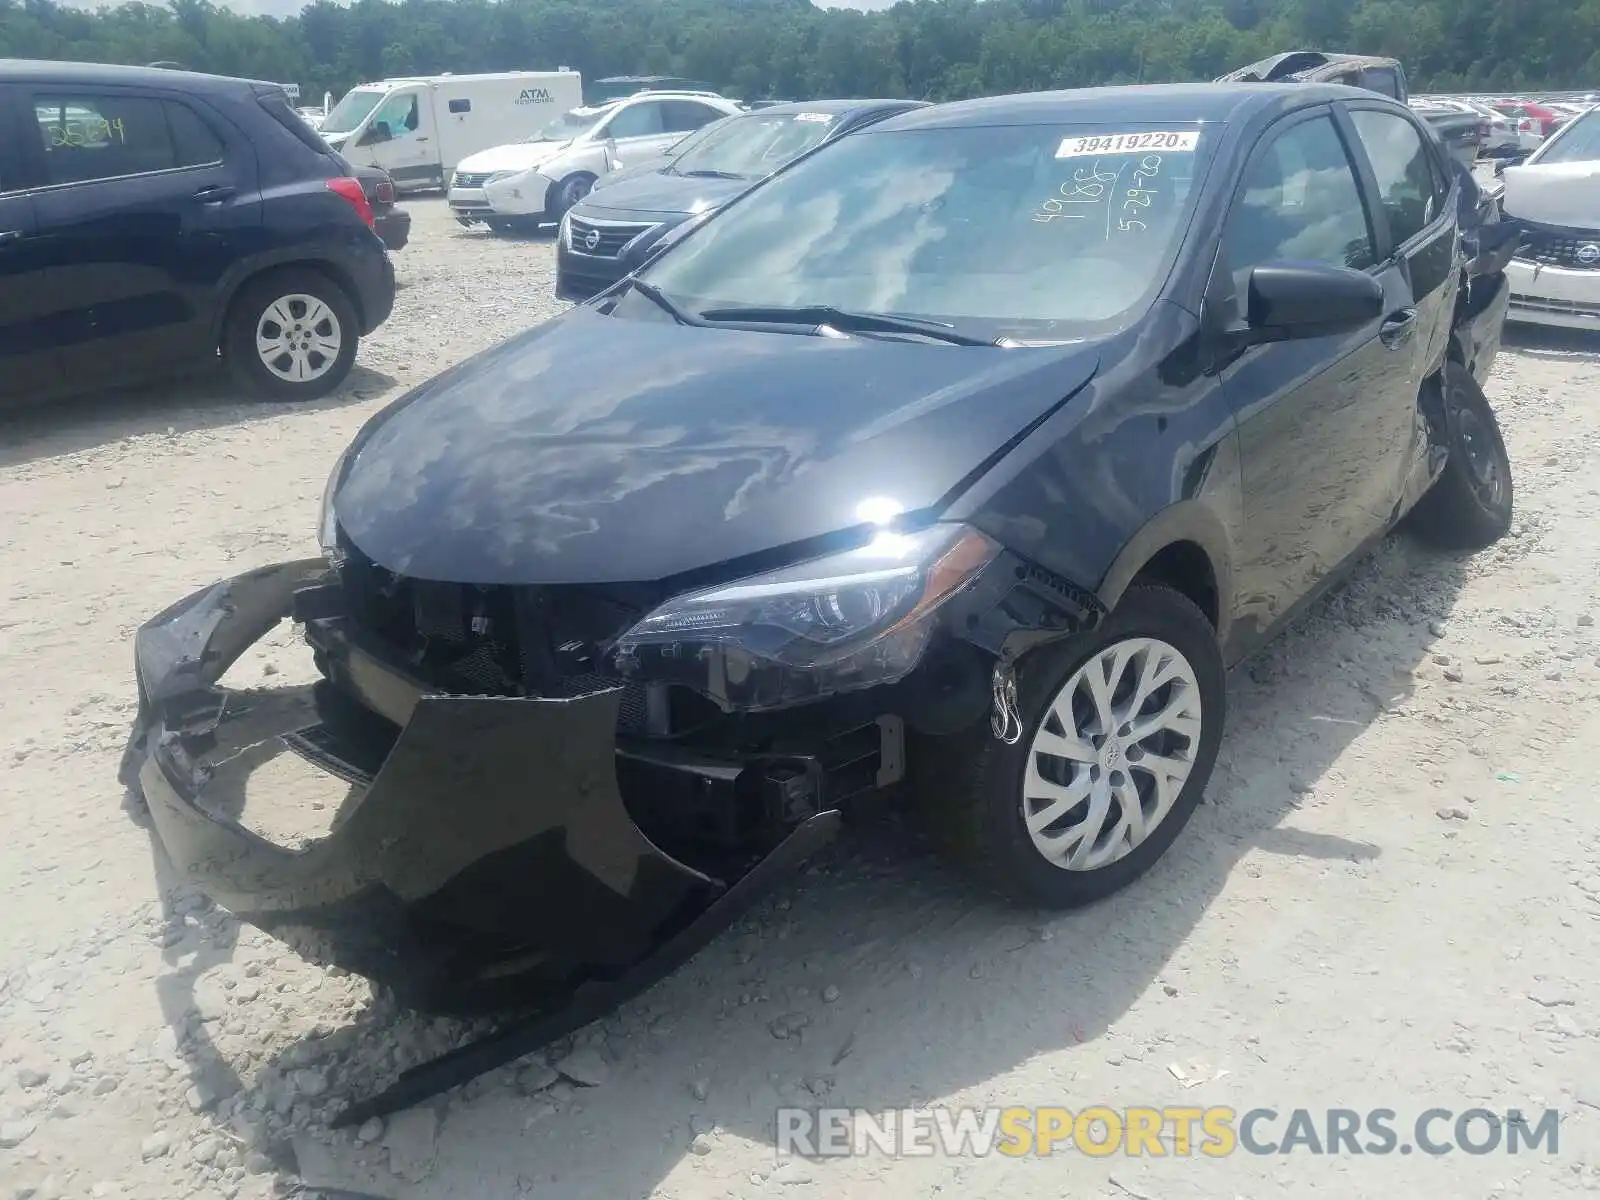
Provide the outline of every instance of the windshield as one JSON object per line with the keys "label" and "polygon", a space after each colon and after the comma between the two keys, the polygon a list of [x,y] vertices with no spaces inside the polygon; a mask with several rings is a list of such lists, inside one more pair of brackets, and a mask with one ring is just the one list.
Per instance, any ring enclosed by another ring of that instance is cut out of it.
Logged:
{"label": "windshield", "polygon": [[574,139],[593,128],[606,113],[605,109],[595,109],[581,108],[568,111],[542,128],[538,134],[525,140],[529,142],[552,141],[565,141]]}
{"label": "windshield", "polygon": [[1554,137],[1543,146],[1529,161],[1540,164],[1590,162],[1600,161],[1600,110],[1591,110],[1574,118]]}
{"label": "windshield", "polygon": [[679,155],[673,169],[675,174],[692,174],[699,172],[755,179],[763,178],[824,139],[832,128],[834,119],[831,115],[818,113],[737,116],[692,148]]}
{"label": "windshield", "polygon": [[348,93],[320,124],[320,132],[327,134],[343,134],[354,130],[377,106],[387,93],[384,89],[367,89],[357,88]]}
{"label": "windshield", "polygon": [[815,306],[934,319],[991,335],[1048,340],[1103,331],[1131,321],[1148,306],[1165,279],[1187,223],[1212,133],[1193,126],[1025,125],[859,133],[773,177],[667,252],[639,275],[687,310],[758,306]]}

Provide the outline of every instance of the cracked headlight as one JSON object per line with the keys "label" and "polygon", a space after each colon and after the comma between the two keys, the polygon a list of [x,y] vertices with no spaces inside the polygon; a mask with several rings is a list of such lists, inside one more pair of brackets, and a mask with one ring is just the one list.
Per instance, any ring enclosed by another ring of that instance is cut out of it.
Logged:
{"label": "cracked headlight", "polygon": [[915,668],[930,639],[937,610],[978,575],[999,552],[999,545],[969,527],[946,524],[911,533],[882,532],[862,547],[668,600],[616,640],[613,662],[623,676],[689,685],[729,711],[780,708],[840,693],[897,682]]}
{"label": "cracked headlight", "polygon": [[348,446],[337,458],[325,484],[319,517],[319,543],[324,555],[333,567],[341,565],[342,555],[338,546],[337,532],[338,528],[334,505],[334,498],[349,458]]}

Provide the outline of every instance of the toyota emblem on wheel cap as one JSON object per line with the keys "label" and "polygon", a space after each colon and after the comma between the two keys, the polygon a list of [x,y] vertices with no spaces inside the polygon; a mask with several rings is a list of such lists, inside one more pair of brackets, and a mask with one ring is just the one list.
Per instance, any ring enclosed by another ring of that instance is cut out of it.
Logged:
{"label": "toyota emblem on wheel cap", "polygon": [[1584,265],[1593,265],[1600,262],[1600,244],[1590,242],[1583,244],[1577,249],[1575,257],[1578,263]]}
{"label": "toyota emblem on wheel cap", "polygon": [[[601,236],[599,230],[591,229],[586,236],[584,244],[587,249],[592,251],[598,248],[601,240]],[[1594,247],[1596,257],[1600,259],[1600,247]]]}

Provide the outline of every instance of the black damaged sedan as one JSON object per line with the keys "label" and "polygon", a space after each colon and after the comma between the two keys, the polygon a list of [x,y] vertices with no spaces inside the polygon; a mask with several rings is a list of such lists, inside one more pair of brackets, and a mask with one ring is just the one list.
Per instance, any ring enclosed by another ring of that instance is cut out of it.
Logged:
{"label": "black damaged sedan", "polygon": [[[336,463],[324,499],[321,558],[266,567],[203,589],[152,619],[136,636],[139,718],[124,766],[177,870],[226,908],[431,1007],[626,992],[682,961],[782,872],[824,843],[853,805],[904,782],[910,803],[1021,903],[1061,907],[1100,899],[1144,873],[1178,837],[1206,786],[1224,729],[1224,676],[1398,522],[1449,548],[1490,544],[1512,519],[1512,475],[1494,413],[1479,387],[1498,346],[1504,287],[1467,306],[1454,177],[1436,140],[1401,104],[1341,86],[1241,84],[1097,90],[979,100],[910,111],[843,140],[761,183],[601,296],[436,377],[374,416]],[[278,845],[240,823],[241,774],[285,748],[347,789],[331,831],[303,848]],[[249,646],[285,617],[300,623],[319,678],[305,689],[229,691],[218,680]]]}

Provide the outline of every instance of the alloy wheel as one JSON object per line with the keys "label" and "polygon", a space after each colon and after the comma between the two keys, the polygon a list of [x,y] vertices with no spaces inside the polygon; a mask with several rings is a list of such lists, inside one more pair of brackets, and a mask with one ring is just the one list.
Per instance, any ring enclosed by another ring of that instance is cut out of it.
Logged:
{"label": "alloy wheel", "polygon": [[1194,767],[1204,721],[1200,688],[1193,666],[1176,648],[1160,639],[1137,637],[1114,641],[1078,668],[1052,700],[1030,742],[1022,789],[1022,814],[1034,848],[1050,863],[1067,871],[1094,871],[1120,860],[1144,842],[1171,812]]}
{"label": "alloy wheel", "polygon": [[281,297],[268,306],[257,322],[256,349],[262,363],[276,377],[290,383],[301,384],[316,380],[332,369],[338,360],[343,343],[343,333],[338,317],[330,306],[316,296],[297,293]]}

